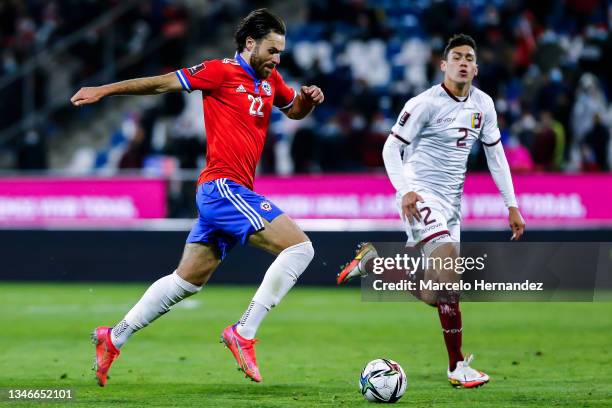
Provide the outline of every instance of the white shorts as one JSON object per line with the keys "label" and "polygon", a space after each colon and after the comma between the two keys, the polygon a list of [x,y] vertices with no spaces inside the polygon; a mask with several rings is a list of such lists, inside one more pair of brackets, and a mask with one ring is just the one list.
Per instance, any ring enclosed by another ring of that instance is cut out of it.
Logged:
{"label": "white shorts", "polygon": [[424,202],[417,202],[417,207],[421,213],[421,222],[414,219],[411,224],[402,214],[401,209],[401,202],[402,198],[398,193],[396,202],[401,218],[402,218],[407,236],[407,245],[412,246],[418,244],[424,244],[432,240],[450,242],[460,242],[460,211],[456,208],[444,200],[432,194],[420,192],[418,194],[423,198]]}

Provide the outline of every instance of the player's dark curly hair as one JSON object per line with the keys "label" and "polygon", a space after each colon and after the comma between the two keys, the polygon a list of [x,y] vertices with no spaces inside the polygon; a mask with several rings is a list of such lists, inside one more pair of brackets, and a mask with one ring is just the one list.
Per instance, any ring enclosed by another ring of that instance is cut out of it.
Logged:
{"label": "player's dark curly hair", "polygon": [[451,37],[448,42],[444,50],[444,60],[446,60],[451,49],[455,48],[460,46],[467,45],[473,48],[475,53],[477,49],[475,41],[471,36],[462,33],[460,34],[456,34]]}
{"label": "player's dark curly hair", "polygon": [[239,53],[242,52],[246,44],[247,37],[250,37],[257,41],[272,32],[282,35],[286,35],[286,26],[282,19],[270,12],[265,8],[261,8],[253,11],[240,22],[235,32],[234,37],[236,48]]}

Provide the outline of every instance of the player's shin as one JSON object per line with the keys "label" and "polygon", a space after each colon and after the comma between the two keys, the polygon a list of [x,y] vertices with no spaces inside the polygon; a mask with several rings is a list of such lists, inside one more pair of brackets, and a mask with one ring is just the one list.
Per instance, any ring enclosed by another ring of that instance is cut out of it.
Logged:
{"label": "player's shin", "polygon": [[446,291],[439,295],[437,307],[449,360],[449,369],[451,372],[455,370],[456,364],[464,359],[461,349],[462,345],[462,324],[461,313],[459,305],[459,292]]}
{"label": "player's shin", "polygon": [[129,337],[137,331],[145,327],[162,315],[168,312],[173,305],[186,298],[200,291],[202,287],[194,285],[181,278],[176,272],[159,279],[150,286],[141,298],[118,324],[114,326],[111,332],[111,342],[118,348],[122,347]]}
{"label": "player's shin", "polygon": [[[436,294],[436,304],[442,328],[445,343],[449,359],[449,370],[454,371],[458,361],[463,361],[463,355],[461,351],[462,343],[462,327],[461,312],[459,306],[459,302],[460,292],[453,290],[439,290]],[[449,242],[450,237],[443,236],[425,243],[423,247],[423,252],[430,260],[433,265],[439,265],[435,268],[437,277],[435,278],[441,283],[455,283],[460,280],[460,276],[453,267],[446,267],[446,262],[436,262],[436,260],[444,260],[450,258],[456,259],[459,255],[459,248],[457,243],[453,242]],[[451,265],[455,265],[454,261]]]}
{"label": "player's shin", "polygon": [[259,326],[271,308],[277,305],[294,285],[299,277],[304,271],[314,257],[314,250],[311,242],[307,241],[287,248],[280,253],[268,269],[260,286],[254,296],[249,306],[240,320],[236,328],[239,335],[247,339],[253,339]]}

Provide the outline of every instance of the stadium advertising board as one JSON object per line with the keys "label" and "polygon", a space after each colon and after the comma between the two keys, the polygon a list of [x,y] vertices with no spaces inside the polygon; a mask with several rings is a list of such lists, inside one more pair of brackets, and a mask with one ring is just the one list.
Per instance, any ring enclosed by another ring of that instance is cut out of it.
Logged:
{"label": "stadium advertising board", "polygon": [[[385,175],[353,175],[327,176],[262,177],[256,180],[256,190],[264,194],[292,217],[299,219],[398,219],[398,214],[395,204],[395,191]],[[514,185],[523,216],[531,226],[559,225],[586,226],[612,223],[612,212],[608,204],[612,199],[612,176],[607,174],[579,175],[551,174],[513,175]],[[468,174],[465,182],[462,209],[464,225],[476,226],[480,224],[487,226],[506,225],[507,213],[500,195],[490,174]]]}
{"label": "stadium advertising board", "polygon": [[122,221],[147,218],[162,218],[166,216],[166,182],[162,179],[112,177],[114,178],[8,178],[0,179],[0,224],[19,224],[23,223],[35,225],[55,221]]}

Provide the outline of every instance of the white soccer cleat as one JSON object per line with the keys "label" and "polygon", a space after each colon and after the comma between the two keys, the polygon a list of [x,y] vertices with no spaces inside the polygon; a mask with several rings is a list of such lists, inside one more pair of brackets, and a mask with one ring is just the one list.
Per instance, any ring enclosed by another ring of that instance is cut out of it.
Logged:
{"label": "white soccer cleat", "polygon": [[460,388],[474,388],[479,387],[489,382],[489,376],[482,372],[471,368],[470,365],[473,360],[473,355],[468,355],[463,361],[459,361],[454,371],[453,372],[447,371],[448,380],[453,387]]}
{"label": "white soccer cleat", "polygon": [[357,246],[356,254],[352,261],[345,265],[337,276],[337,285],[343,284],[358,276],[362,277],[367,275],[366,263],[372,259],[378,257],[378,254],[374,246],[370,243],[362,243]]}

